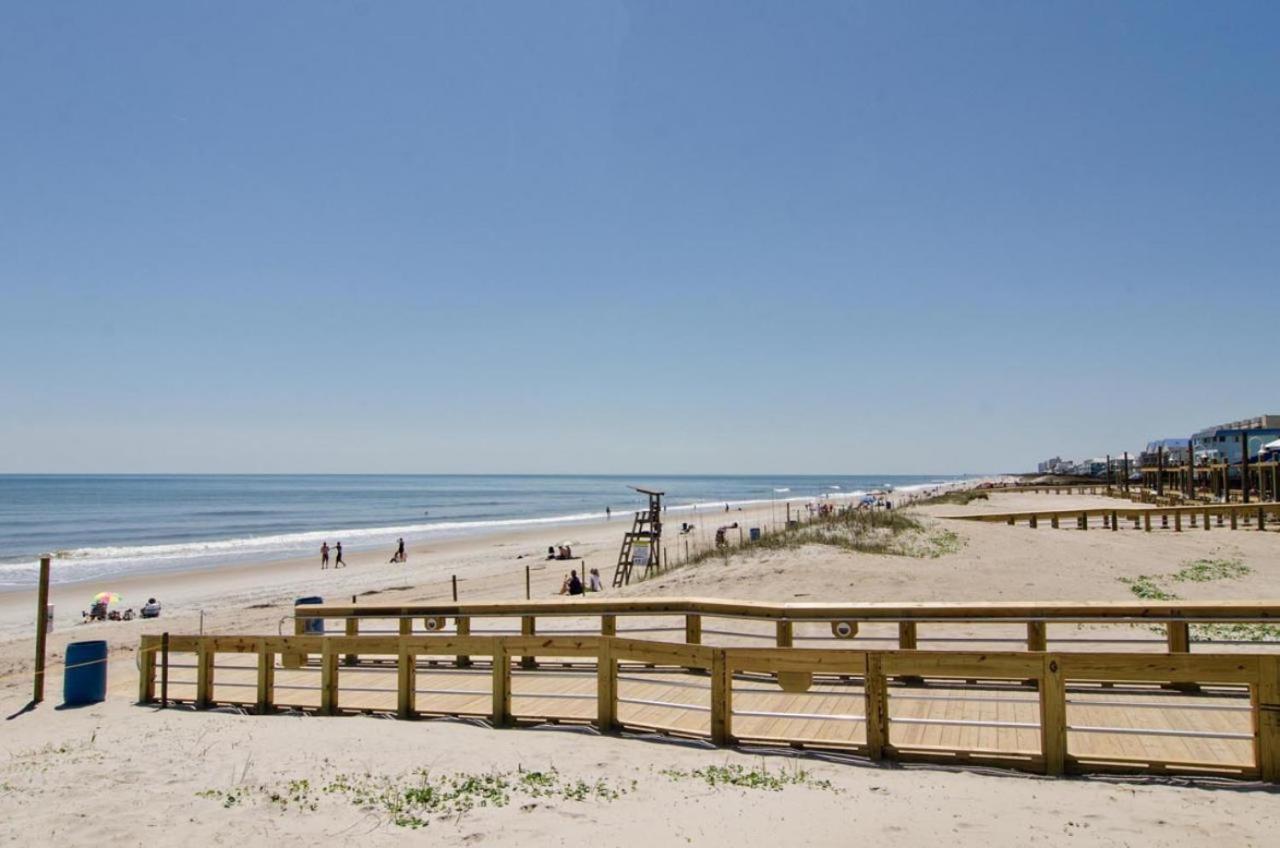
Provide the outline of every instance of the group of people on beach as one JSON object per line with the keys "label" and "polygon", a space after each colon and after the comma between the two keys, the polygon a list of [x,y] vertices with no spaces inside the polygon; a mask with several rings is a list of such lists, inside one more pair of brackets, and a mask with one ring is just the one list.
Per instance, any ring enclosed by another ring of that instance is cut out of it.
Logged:
{"label": "group of people on beach", "polygon": [[576,570],[572,570],[564,579],[559,594],[575,596],[584,594],[588,592],[598,592],[603,591],[602,581],[598,569],[592,567],[588,573],[588,582],[584,585]]}
{"label": "group of people on beach", "polygon": [[574,559],[572,552],[571,546],[567,545],[562,545],[558,546],[548,546],[548,551],[546,559],[551,560],[567,560]]}
{"label": "group of people on beach", "polygon": [[[138,617],[132,608],[128,608],[122,612],[118,610],[109,610],[109,603],[105,600],[100,600],[95,602],[87,612],[82,612],[82,623],[89,623],[99,621],[130,621]],[[160,616],[161,606],[154,597],[141,607],[140,617],[144,619],[156,618]]]}
{"label": "group of people on beach", "polygon": [[[405,542],[401,536],[397,543],[397,547],[388,563],[407,563],[407,556]],[[343,547],[341,541],[337,541],[332,549],[334,555],[333,562],[333,568],[337,569],[347,565],[343,558]],[[331,549],[326,539],[322,544],[320,549],[322,570],[330,568],[330,559]]]}

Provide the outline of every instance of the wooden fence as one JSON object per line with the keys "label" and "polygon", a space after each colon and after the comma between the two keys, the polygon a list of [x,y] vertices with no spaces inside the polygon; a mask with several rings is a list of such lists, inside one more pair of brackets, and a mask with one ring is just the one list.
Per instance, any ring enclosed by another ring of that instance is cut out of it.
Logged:
{"label": "wooden fence", "polygon": [[1263,504],[1198,504],[1144,508],[1120,508],[1098,507],[1083,509],[1041,510],[947,516],[951,519],[1016,525],[1021,524],[1034,529],[1046,522],[1055,529],[1065,525],[1086,531],[1100,522],[1103,529],[1120,530],[1122,522],[1132,522],[1132,528],[1151,532],[1153,527],[1181,532],[1186,524],[1190,528],[1202,527],[1206,532],[1212,528],[1211,518],[1216,520],[1216,526],[1236,530],[1242,526],[1248,529],[1265,530],[1268,524],[1280,524],[1280,503]]}
{"label": "wooden fence", "polygon": [[[1140,625],[1164,629],[1163,647],[1170,653],[1187,653],[1192,649],[1191,625],[1280,623],[1280,599],[1251,602],[1117,602],[875,603],[857,604],[771,603],[692,598],[610,599],[588,596],[575,599],[515,602],[390,605],[311,605],[294,608],[294,634],[334,632],[329,626],[340,627],[344,636],[373,633],[401,635],[440,634],[450,629],[457,638],[480,634],[485,624],[519,621],[519,634],[535,637],[549,620],[576,623],[580,629],[555,631],[546,635],[665,636],[694,645],[719,637],[771,642],[776,647],[791,647],[798,643],[824,643],[849,647],[888,640],[904,651],[917,649],[923,641],[938,645],[1019,644],[1032,651],[1087,642],[1097,646],[1113,640],[1082,635],[1076,625]],[[937,625],[1025,625],[1025,636],[1005,635],[989,637],[932,634]],[[897,625],[894,635],[870,635],[864,625]],[[745,624],[763,626],[764,633],[730,629]],[[1126,648],[1135,648],[1142,640],[1125,633]],[[645,625],[628,629],[627,622],[638,619]],[[1250,642],[1246,643],[1274,647],[1277,642]],[[504,635],[507,631],[490,630],[484,635]],[[1237,644],[1230,639],[1221,638],[1218,643]],[[584,626],[582,620],[599,619]]]}
{"label": "wooden fence", "polygon": [[[231,704],[265,713],[292,706],[328,715],[385,711],[406,720],[426,715],[482,716],[498,727],[527,722],[593,723],[600,731],[655,730],[706,738],[718,745],[781,744],[848,749],[874,760],[992,763],[1051,774],[1092,771],[1212,773],[1280,782],[1280,655],[1163,655],[1120,653],[874,651],[788,648],[724,648],[613,637],[461,636],[174,636],[144,635],[140,651],[139,702],[172,702],[189,702],[199,709]],[[1137,726],[1127,717],[1145,712],[1190,722],[1190,726]],[[466,681],[489,678],[488,690],[444,686],[464,673]],[[838,706],[806,711],[795,704],[807,695]],[[305,658],[298,670],[283,670],[276,661],[287,654]],[[1171,741],[1140,750],[1125,746],[1134,737]],[[538,671],[525,671],[515,658],[534,658]],[[951,713],[919,712],[941,700]],[[1111,715],[1114,725],[1097,725],[1089,715]],[[195,678],[179,680],[172,673],[194,668]],[[992,709],[1023,711],[1004,719]],[[931,739],[921,728],[950,734]],[[236,656],[252,658],[252,664],[235,663]],[[394,678],[395,686],[370,685]],[[531,706],[513,709],[513,698]],[[512,691],[515,683],[537,689]]]}

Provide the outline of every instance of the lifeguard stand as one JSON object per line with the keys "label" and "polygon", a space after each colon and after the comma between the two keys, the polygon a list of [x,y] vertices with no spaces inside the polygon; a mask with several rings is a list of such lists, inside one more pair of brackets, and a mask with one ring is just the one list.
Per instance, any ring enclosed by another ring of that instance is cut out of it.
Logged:
{"label": "lifeguard stand", "polygon": [[647,578],[661,569],[661,500],[665,493],[647,490],[632,486],[634,490],[649,497],[648,510],[636,511],[632,530],[624,534],[612,586],[619,587],[629,584],[632,568],[636,565],[644,565],[643,577]]}

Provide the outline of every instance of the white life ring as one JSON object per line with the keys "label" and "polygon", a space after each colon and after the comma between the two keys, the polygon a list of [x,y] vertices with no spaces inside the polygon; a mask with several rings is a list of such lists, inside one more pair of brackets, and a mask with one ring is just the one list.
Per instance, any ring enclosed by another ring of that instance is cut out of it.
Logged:
{"label": "white life ring", "polygon": [[424,627],[427,632],[435,632],[444,630],[446,625],[446,621],[445,617],[439,616],[434,617],[428,617],[424,618]]}
{"label": "white life ring", "polygon": [[850,639],[856,637],[858,630],[858,623],[850,621],[834,621],[831,625],[832,635],[838,639]]}

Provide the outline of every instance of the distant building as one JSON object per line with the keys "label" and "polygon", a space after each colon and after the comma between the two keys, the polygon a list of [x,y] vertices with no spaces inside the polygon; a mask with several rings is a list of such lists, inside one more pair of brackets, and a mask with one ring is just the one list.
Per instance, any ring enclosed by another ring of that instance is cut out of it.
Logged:
{"label": "distant building", "polygon": [[1209,427],[1194,434],[1191,439],[1197,460],[1213,462],[1228,462],[1234,465],[1242,461],[1242,435],[1246,435],[1248,456],[1251,461],[1257,460],[1263,445],[1280,437],[1280,415],[1262,415],[1254,418]]}
{"label": "distant building", "polygon": [[1139,467],[1154,467],[1158,464],[1160,450],[1163,449],[1164,456],[1163,461],[1165,466],[1185,465],[1187,460],[1187,453],[1190,440],[1186,438],[1167,438],[1149,442],[1139,458]]}

